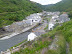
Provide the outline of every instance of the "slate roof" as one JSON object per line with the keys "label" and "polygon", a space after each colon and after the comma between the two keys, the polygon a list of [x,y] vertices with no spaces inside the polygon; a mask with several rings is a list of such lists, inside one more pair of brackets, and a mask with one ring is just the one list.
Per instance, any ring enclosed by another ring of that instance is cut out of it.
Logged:
{"label": "slate roof", "polygon": [[24,24],[26,23],[22,21],[20,22],[16,22],[15,24],[19,25],[19,26]]}
{"label": "slate roof", "polygon": [[32,14],[29,16],[25,18],[28,19],[40,19],[42,18],[38,15],[36,14]]}
{"label": "slate roof", "polygon": [[63,22],[69,21],[70,19],[70,17],[69,19],[67,14],[62,14],[61,16],[60,14],[59,20]]}

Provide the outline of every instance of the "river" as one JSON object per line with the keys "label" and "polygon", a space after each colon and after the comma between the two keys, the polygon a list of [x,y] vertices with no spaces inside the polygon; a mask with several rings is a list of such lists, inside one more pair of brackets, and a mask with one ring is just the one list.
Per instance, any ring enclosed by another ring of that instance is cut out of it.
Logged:
{"label": "river", "polygon": [[22,41],[27,39],[28,35],[30,32],[26,32],[21,34],[20,34],[11,38],[4,40],[0,40],[0,52],[3,51],[7,50],[8,49],[21,42],[22,42]]}

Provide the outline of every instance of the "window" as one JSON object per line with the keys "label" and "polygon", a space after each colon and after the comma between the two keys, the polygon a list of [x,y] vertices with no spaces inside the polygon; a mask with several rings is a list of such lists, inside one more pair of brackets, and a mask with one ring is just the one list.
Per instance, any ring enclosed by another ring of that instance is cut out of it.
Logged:
{"label": "window", "polygon": [[36,19],[35,21],[37,21]]}
{"label": "window", "polygon": [[52,30],[52,28],[49,29]]}
{"label": "window", "polygon": [[32,21],[33,23],[33,20]]}

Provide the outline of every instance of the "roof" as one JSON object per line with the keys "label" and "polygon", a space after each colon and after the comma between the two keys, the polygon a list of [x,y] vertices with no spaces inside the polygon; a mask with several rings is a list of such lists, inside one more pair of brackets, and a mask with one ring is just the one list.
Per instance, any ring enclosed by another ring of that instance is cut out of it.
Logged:
{"label": "roof", "polygon": [[28,37],[31,36],[29,37],[37,36],[32,32],[28,35]]}
{"label": "roof", "polygon": [[52,18],[49,23],[50,24],[56,24],[56,23]]}
{"label": "roof", "polygon": [[22,25],[26,23],[23,21],[19,21],[21,22],[16,22],[13,24]]}
{"label": "roof", "polygon": [[65,22],[71,20],[69,19],[67,14],[62,14],[61,16],[60,14],[59,20]]}
{"label": "roof", "polygon": [[25,18],[28,19],[40,19],[42,18],[38,15],[36,14],[32,14],[29,16]]}
{"label": "roof", "polygon": [[28,36],[32,37],[35,36],[39,36],[45,33],[43,32],[31,32]]}
{"label": "roof", "polygon": [[68,17],[68,14],[61,14],[60,17]]}

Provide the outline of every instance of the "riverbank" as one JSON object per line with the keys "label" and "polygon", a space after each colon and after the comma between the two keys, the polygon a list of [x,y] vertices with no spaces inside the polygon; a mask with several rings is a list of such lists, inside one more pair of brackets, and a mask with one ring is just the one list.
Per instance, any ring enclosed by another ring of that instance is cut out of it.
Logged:
{"label": "riverbank", "polygon": [[5,36],[2,36],[0,39],[1,40],[9,39],[10,38],[14,36],[16,36],[23,33],[32,29],[38,25],[40,23],[34,23],[33,25],[25,28],[19,33],[14,33],[14,32]]}

